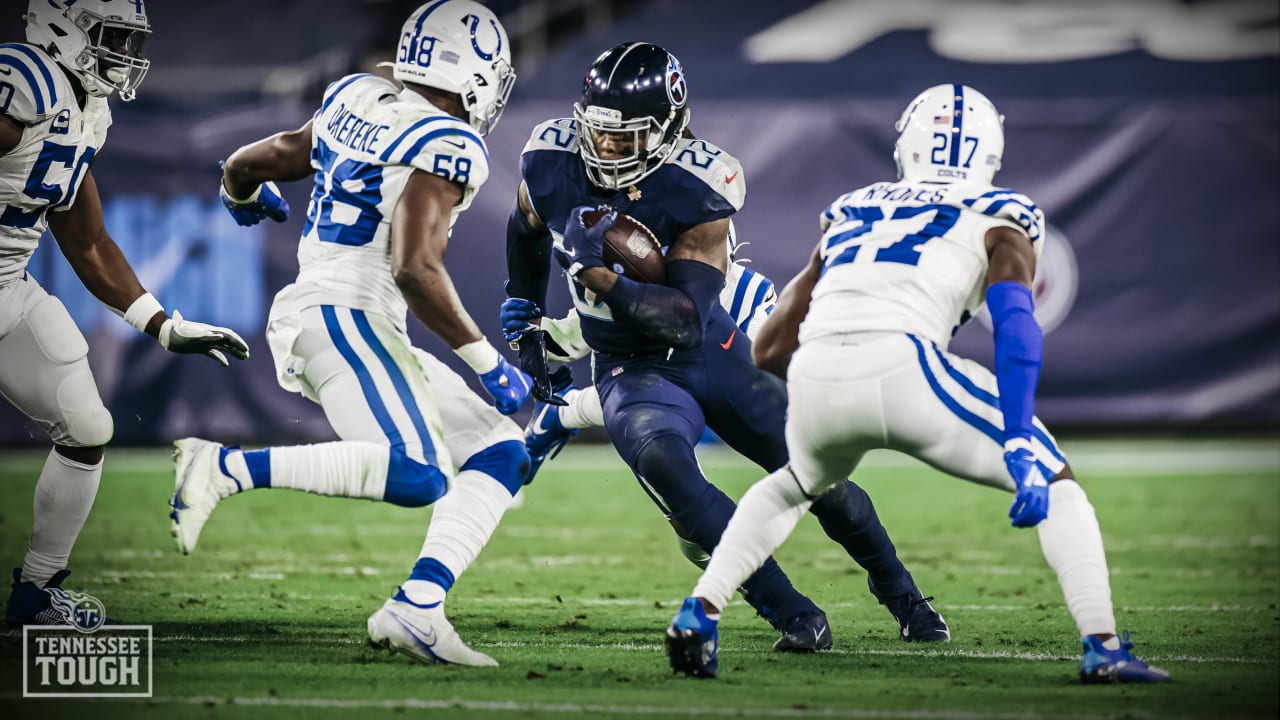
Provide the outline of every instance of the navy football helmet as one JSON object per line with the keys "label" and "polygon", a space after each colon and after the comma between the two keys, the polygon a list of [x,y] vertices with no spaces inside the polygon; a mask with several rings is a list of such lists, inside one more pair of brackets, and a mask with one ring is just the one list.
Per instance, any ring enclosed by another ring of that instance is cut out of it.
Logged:
{"label": "navy football helmet", "polygon": [[638,182],[652,173],[667,159],[688,123],[687,86],[682,66],[674,56],[659,46],[647,43],[623,43],[597,57],[585,77],[583,99],[573,107],[580,135],[579,150],[591,182],[602,188],[619,189]]}

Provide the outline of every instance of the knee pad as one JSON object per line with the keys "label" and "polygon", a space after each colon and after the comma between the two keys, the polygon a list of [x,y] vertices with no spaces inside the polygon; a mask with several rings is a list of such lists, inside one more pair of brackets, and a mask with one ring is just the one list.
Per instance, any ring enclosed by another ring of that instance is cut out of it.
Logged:
{"label": "knee pad", "polygon": [[874,513],[873,504],[864,489],[847,480],[836,485],[818,498],[811,507],[811,512],[820,519],[827,517],[846,517],[856,522],[865,519],[869,513]]}
{"label": "knee pad", "polygon": [[523,442],[513,440],[496,443],[474,454],[461,466],[460,471],[475,470],[490,476],[502,485],[514,496],[524,484],[524,480],[529,470],[530,458]]}
{"label": "knee pad", "polygon": [[33,306],[24,319],[26,327],[49,368],[36,383],[55,383],[52,394],[57,408],[46,408],[56,412],[53,426],[48,428],[52,439],[56,444],[75,447],[96,447],[106,445],[111,439],[114,429],[112,417],[101,400],[87,360],[88,346],[83,336],[63,305],[56,297],[46,296]]}
{"label": "knee pad", "polygon": [[677,514],[699,494],[702,486],[707,484],[698,465],[692,446],[681,436],[673,434],[665,434],[652,438],[640,447],[633,460],[633,470],[656,492],[660,495],[671,512]]}
{"label": "knee pad", "polygon": [[406,456],[400,448],[391,448],[389,465],[383,500],[404,507],[422,507],[432,503],[444,496],[448,489],[448,478],[438,467],[415,461]]}

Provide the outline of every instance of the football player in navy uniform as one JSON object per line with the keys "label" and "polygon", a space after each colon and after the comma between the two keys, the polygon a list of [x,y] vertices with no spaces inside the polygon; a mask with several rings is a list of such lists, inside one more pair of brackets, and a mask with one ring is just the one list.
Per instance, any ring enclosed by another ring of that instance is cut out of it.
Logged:
{"label": "football player in navy uniform", "polygon": [[[731,155],[688,132],[687,84],[680,62],[663,48],[648,43],[625,43],[602,53],[587,73],[583,96],[572,118],[553,119],[535,128],[521,158],[522,181],[508,227],[508,307],[519,302],[544,308],[552,255],[565,270],[585,341],[593,350],[594,377],[611,441],[679,535],[709,553],[715,547],[736,505],[704,477],[695,458],[694,444],[708,425],[730,446],[770,472],[787,464],[784,423],[787,400],[784,383],[752,365],[750,343],[718,301],[726,281],[728,219],[741,207],[746,191],[741,167]],[[825,532],[867,570],[872,591],[897,619],[903,640],[947,641],[950,632],[904,568],[865,491],[847,481],[817,500],[812,507]],[[775,650],[804,652],[830,648],[833,642],[823,611],[793,587],[776,562],[769,560],[741,585],[746,600],[782,633]],[[653,231],[667,254],[667,284],[640,283],[612,271],[602,260],[602,239],[618,213],[631,215]],[[583,226],[582,213],[597,206],[612,210],[590,228]],[[527,371],[546,376],[534,353],[521,353]]]}

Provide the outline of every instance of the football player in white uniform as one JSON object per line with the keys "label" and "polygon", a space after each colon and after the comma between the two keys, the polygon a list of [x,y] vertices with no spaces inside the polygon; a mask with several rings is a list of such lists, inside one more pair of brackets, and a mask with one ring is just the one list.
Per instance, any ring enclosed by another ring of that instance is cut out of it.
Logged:
{"label": "football player in white uniform", "polygon": [[[281,386],[320,404],[341,441],[247,451],[193,438],[177,441],[173,528],[181,552],[190,553],[217,502],[234,494],[257,488],[289,488],[326,495],[381,500],[413,508],[435,503],[433,518],[410,578],[367,622],[371,641],[425,662],[496,665],[492,659],[467,647],[449,624],[442,608],[446,593],[483,547],[522,483],[529,462],[520,428],[507,417],[525,400],[530,384],[484,337],[459,301],[443,261],[453,222],[468,207],[489,174],[489,155],[482,137],[499,119],[514,81],[507,35],[492,12],[472,0],[435,0],[418,8],[405,22],[391,81],[367,74],[343,77],[329,86],[314,117],[299,130],[281,133],[237,150],[226,162],[222,188],[223,201],[241,224],[287,217],[288,208],[272,182],[314,178],[314,189],[298,252],[300,271],[296,281],[277,293],[266,330]],[[412,345],[406,331],[406,308],[445,342],[476,372],[498,408],[481,399],[442,361]]]}
{"label": "football player in white uniform", "polygon": [[101,477],[104,447],[113,435],[113,420],[101,400],[88,362],[86,341],[60,300],[47,294],[25,268],[45,231],[50,230],[68,262],[90,293],[140,331],[148,333],[173,352],[208,354],[226,366],[228,356],[247,358],[248,348],[232,330],[186,321],[175,311],[171,319],[141,283],[104,227],[101,204],[91,167],[104,142],[112,119],[106,98],[114,92],[131,101],[150,64],[141,51],[150,29],[142,2],[114,0],[31,0],[26,20],[27,43],[0,43],[0,306],[0,394],[48,432],[54,444],[37,482],[34,503],[34,526],[22,567],[14,570],[14,581],[4,617],[10,626],[67,623],[51,605],[50,594],[59,592],[71,551],[93,503]]}
{"label": "football player in white uniform", "polygon": [[[567,405],[561,406],[539,401],[526,430],[526,446],[532,460],[526,484],[530,483],[545,460],[556,456],[568,441],[582,429],[605,426],[598,390],[591,385],[584,388],[567,387],[558,391]],[[737,258],[734,225],[729,221],[729,256],[725,287],[720,296],[720,302],[742,332],[753,341],[777,301],[774,285],[770,279],[746,266],[747,261]],[[520,332],[532,325],[546,331],[548,361],[559,363],[569,363],[587,356],[592,351],[583,339],[575,309],[562,319],[539,318],[541,311],[528,300],[509,298],[503,304],[500,316],[507,340],[517,340]],[[700,547],[682,540],[681,545],[700,559],[707,557]],[[554,372],[561,384],[572,380],[564,369]]]}
{"label": "football player in white uniform", "polygon": [[[755,484],[742,499],[706,570],[667,630],[667,650],[673,669],[704,677],[716,673],[717,619],[736,587],[784,541],[814,499],[847,476],[869,449],[890,448],[907,453],[955,476],[1016,493],[1009,515],[1015,527],[1036,527],[1046,560],[1056,573],[1085,648],[1079,675],[1083,682],[1163,682],[1169,674],[1132,656],[1129,638],[1117,636],[1102,538],[1094,510],[1053,438],[1034,415],[1034,391],[1040,368],[1042,333],[1034,318],[1030,287],[1045,228],[1044,214],[1025,196],[991,185],[1004,153],[1003,120],[987,97],[967,86],[947,84],[927,89],[910,104],[899,121],[895,153],[901,181],[877,183],[839,197],[821,216],[823,235],[805,269],[787,286],[752,351],[758,365],[789,380],[789,413],[786,433],[791,463]],[[993,318],[996,373],[946,351],[952,332],[985,302]]]}

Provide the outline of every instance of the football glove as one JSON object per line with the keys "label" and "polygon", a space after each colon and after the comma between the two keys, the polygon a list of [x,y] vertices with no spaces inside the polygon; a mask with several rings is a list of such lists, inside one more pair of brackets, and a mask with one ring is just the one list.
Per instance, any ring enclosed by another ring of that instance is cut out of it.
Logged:
{"label": "football glove", "polygon": [[575,277],[583,270],[595,267],[604,267],[603,254],[603,239],[608,230],[612,228],[616,215],[616,210],[612,210],[589,228],[585,227],[581,218],[584,212],[592,210],[588,205],[574,208],[566,222],[563,238],[553,244],[553,252],[557,260],[570,276]]}
{"label": "football glove", "polygon": [[511,364],[503,357],[499,356],[498,363],[494,369],[478,375],[485,389],[493,399],[495,406],[502,415],[509,415],[513,413],[522,405],[529,395],[531,384],[530,377]]}
{"label": "football glove", "polygon": [[1047,517],[1049,505],[1049,484],[1036,462],[1028,440],[1021,438],[1013,438],[1005,442],[1004,460],[1007,468],[1015,483],[1016,497],[1008,513],[1014,527],[1034,527]]}
{"label": "football glove", "polygon": [[203,354],[213,358],[225,367],[229,365],[226,355],[228,353],[237,359],[244,360],[249,356],[249,348],[243,339],[230,329],[184,320],[179,312],[175,310],[170,318],[163,323],[158,334],[159,342],[169,351],[180,354]]}
{"label": "football glove", "polygon": [[545,342],[546,332],[540,329],[525,332],[518,342],[520,369],[531,378],[531,393],[536,400],[553,405],[566,406],[568,402],[555,394],[555,389],[547,362],[547,354]]}
{"label": "football glove", "polygon": [[538,329],[537,320],[542,317],[542,312],[535,302],[521,298],[508,298],[501,304],[500,317],[505,339],[509,342],[516,342],[529,331]]}
{"label": "football glove", "polygon": [[242,200],[231,197],[224,184],[220,182],[220,197],[223,203],[237,224],[241,226],[254,226],[266,217],[278,222],[283,222],[288,219],[290,208],[288,203],[281,195],[277,186],[272,182],[263,183],[247,198]]}

